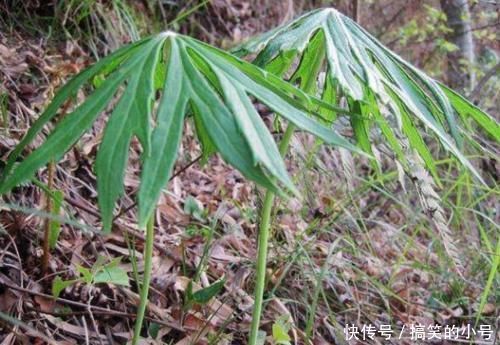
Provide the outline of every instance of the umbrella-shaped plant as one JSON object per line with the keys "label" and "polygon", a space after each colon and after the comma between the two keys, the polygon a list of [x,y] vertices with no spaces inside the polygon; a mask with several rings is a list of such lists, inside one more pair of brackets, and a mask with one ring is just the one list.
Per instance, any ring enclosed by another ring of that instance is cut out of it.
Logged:
{"label": "umbrella-shaped plant", "polygon": [[[256,53],[255,64],[273,73],[291,75],[290,82],[301,87],[304,91],[330,105],[345,104],[350,112],[344,112],[359,147],[365,152],[375,157],[373,148],[374,142],[382,140],[391,154],[416,184],[422,202],[444,239],[445,250],[457,261],[457,252],[453,245],[437,195],[432,188],[434,181],[439,182],[434,158],[418,127],[422,123],[436,139],[482,182],[482,179],[462,152],[464,134],[469,133],[463,128],[470,128],[473,121],[496,141],[500,141],[500,126],[493,118],[444,85],[436,81],[392,52],[351,19],[332,9],[320,9],[308,13],[241,46],[234,53],[240,56]],[[257,285],[250,341],[251,345],[256,344],[263,294],[269,221],[274,196],[270,189],[266,195],[260,223],[259,257],[257,269]],[[342,115],[331,109],[318,110],[323,121],[334,122]],[[281,144],[282,152],[286,152],[289,138],[295,129],[294,124],[289,124]],[[426,174],[428,169],[435,181]]]}
{"label": "umbrella-shaped plant", "polygon": [[[104,232],[110,232],[115,203],[123,193],[124,176],[132,137],[137,137],[142,147],[142,170],[137,198],[139,227],[146,229],[145,264],[140,303],[134,336],[134,343],[138,341],[147,300],[150,278],[153,241],[153,212],[160,194],[171,174],[181,139],[185,116],[189,113],[193,117],[198,137],[206,154],[217,152],[246,177],[275,193],[283,194],[296,192],[271,134],[255,109],[252,98],[257,99],[298,127],[312,133],[328,143],[356,151],[356,147],[330,129],[311,119],[307,114],[321,102],[308,96],[279,78],[231,55],[191,38],[170,32],[166,32],[129,45],[101,60],[72,79],[60,90],[46,110],[31,127],[26,135],[10,155],[2,175],[0,193],[7,192],[17,185],[31,178],[37,170],[51,161],[60,159],[93,124],[97,117],[109,107],[111,102],[117,99],[106,126],[96,159],[98,201],[101,212]],[[43,143],[18,163],[25,147],[33,141],[44,127],[58,115],[58,110],[83,87],[91,88],[91,94],[70,113],[63,116],[54,125]],[[159,93],[158,106],[153,107]]]}
{"label": "umbrella-shaped plant", "polygon": [[[250,339],[252,345],[256,344],[265,279],[265,268],[270,214],[275,194],[297,193],[288,175],[282,158],[290,138],[296,129],[308,131],[328,144],[340,146],[353,151],[372,153],[370,136],[371,128],[378,126],[385,140],[403,166],[410,170],[407,151],[414,148],[433,175],[437,176],[431,154],[416,125],[421,121],[460,162],[475,173],[474,169],[460,151],[462,128],[454,112],[459,113],[464,124],[471,117],[497,140],[500,136],[498,124],[487,115],[444,86],[436,82],[392,53],[352,21],[333,10],[327,9],[310,13],[243,46],[237,54],[258,53],[255,65],[191,38],[169,32],[160,34],[129,45],[104,58],[75,77],[62,88],[10,156],[0,181],[0,193],[7,192],[20,183],[30,179],[37,170],[52,160],[58,160],[92,126],[97,117],[113,105],[96,158],[98,199],[105,233],[111,228],[115,203],[123,193],[124,177],[131,140],[137,136],[142,148],[142,170],[137,198],[139,227],[146,228],[145,264],[140,303],[134,336],[134,344],[139,339],[149,288],[153,239],[153,214],[157,201],[171,174],[182,135],[183,124],[186,116],[192,116],[198,137],[206,155],[217,152],[246,177],[267,189],[260,222],[255,303]],[[60,108],[82,88],[91,89],[89,96],[71,112],[55,123],[43,143],[29,154],[22,158],[24,148],[34,140],[43,128],[57,116]],[[279,149],[254,106],[255,99],[290,122]],[[360,149],[335,132],[331,124],[341,117],[348,117]],[[287,82],[280,76],[291,71],[291,77]],[[346,109],[337,106],[342,98],[347,105]]]}

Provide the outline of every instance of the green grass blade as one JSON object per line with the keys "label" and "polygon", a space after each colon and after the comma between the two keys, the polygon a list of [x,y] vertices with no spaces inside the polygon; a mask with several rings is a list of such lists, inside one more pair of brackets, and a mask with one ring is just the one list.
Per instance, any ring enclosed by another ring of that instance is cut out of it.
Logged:
{"label": "green grass blade", "polygon": [[500,239],[497,239],[496,251],[493,255],[493,263],[491,267],[485,287],[481,296],[480,304],[477,313],[475,325],[479,323],[482,313],[486,304],[494,283],[494,279],[498,277],[498,271],[500,264]]}

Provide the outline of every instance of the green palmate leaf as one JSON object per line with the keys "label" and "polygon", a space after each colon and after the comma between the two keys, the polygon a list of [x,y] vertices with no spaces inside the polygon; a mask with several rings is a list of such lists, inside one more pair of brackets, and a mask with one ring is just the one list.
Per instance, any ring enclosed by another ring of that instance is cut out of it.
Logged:
{"label": "green palmate leaf", "polygon": [[[317,111],[322,102],[318,99],[309,96],[292,85],[253,65],[194,39],[168,32],[139,41],[112,54],[77,76],[62,89],[11,156],[0,184],[0,193],[7,192],[20,183],[30,179],[35,171],[52,159],[58,159],[92,126],[98,115],[113,106],[97,155],[96,166],[99,205],[105,230],[110,231],[115,203],[124,192],[123,186],[129,148],[133,138],[137,138],[142,148],[142,165],[141,180],[138,193],[139,225],[144,227],[153,210],[163,188],[169,179],[176,157],[182,134],[184,119],[190,108],[205,157],[217,151],[229,163],[241,171],[244,176],[277,193],[296,192],[272,136],[264,124],[253,104],[254,97],[302,129],[311,132],[326,142],[360,152],[349,141],[309,117],[308,113]],[[79,105],[54,126],[43,143],[20,161],[22,151],[57,113],[58,109],[83,86],[94,89],[83,103]],[[275,70],[289,66],[293,56],[289,53]],[[329,110],[342,113],[347,110],[330,106]],[[152,107],[157,99],[159,107]]]}
{"label": "green palmate leaf", "polygon": [[291,326],[288,321],[287,318],[282,316],[273,324],[272,329],[272,336],[275,344],[286,345],[290,345],[292,340],[288,333],[290,330]]}
{"label": "green palmate leaf", "polygon": [[[51,133],[43,144],[35,151],[25,159],[12,172],[9,163],[13,166],[15,161],[8,161],[0,187],[0,193],[5,192],[22,182],[29,179],[37,169],[43,166],[51,159],[59,159],[78,139],[92,124],[101,111],[103,111],[114,95],[116,90],[125,77],[121,74],[117,74],[112,78],[108,79],[99,89],[99,91],[90,96],[86,101],[72,113],[67,115]],[[16,155],[17,151],[12,153]]]}
{"label": "green palmate leaf", "polygon": [[125,286],[129,286],[129,279],[126,271],[119,267],[115,266],[111,267],[103,267],[103,269],[96,273],[93,279],[93,283],[97,284],[100,283],[108,283]]}
{"label": "green palmate leaf", "polygon": [[453,106],[465,122],[468,119],[472,119],[475,121],[491,135],[496,141],[500,141],[500,124],[493,118],[474,105],[469,102],[457,93],[444,85],[439,85],[448,97]]}
{"label": "green palmate leaf", "polygon": [[203,207],[200,202],[193,197],[192,196],[188,196],[185,201],[184,204],[184,212],[189,215],[201,221],[203,221],[203,215],[204,211]]}
{"label": "green palmate leaf", "polygon": [[96,172],[99,178],[98,183],[99,202],[105,227],[110,227],[112,220],[112,213],[116,200],[122,195],[124,174],[126,168],[129,148],[132,137],[136,135],[141,143],[146,157],[150,156],[150,133],[151,109],[154,93],[154,74],[160,51],[162,47],[160,37],[152,40],[146,45],[131,59],[135,68],[127,80],[127,85],[108,122],[96,161]]}
{"label": "green palmate leaf", "polygon": [[163,90],[172,90],[164,94],[160,102],[156,119],[157,124],[152,134],[152,148],[150,156],[145,160],[142,175],[142,181],[138,195],[139,203],[144,206],[139,210],[140,214],[139,219],[147,219],[147,215],[151,214],[162,189],[169,177],[176,158],[181,136],[184,117],[188,100],[189,90],[182,69],[182,61],[179,55],[179,49],[176,43],[171,43],[170,47],[167,78],[164,80]]}
{"label": "green palmate leaf", "polygon": [[[455,113],[459,112],[461,120],[472,119],[498,141],[500,136],[499,124],[489,116],[446,87],[438,83],[416,68],[411,65],[389,50],[352,20],[333,9],[320,9],[306,14],[285,25],[246,43],[234,51],[236,55],[258,54],[254,62],[262,67],[272,66],[271,71],[278,70],[282,71],[292,57],[300,61],[296,74],[302,74],[300,66],[309,64],[311,72],[320,87],[311,95],[321,97],[323,101],[335,105],[340,96],[348,100],[352,114],[351,125],[360,148],[371,154],[369,130],[378,126],[397,156],[403,163],[404,157],[401,151],[400,134],[407,135],[410,146],[420,154],[435,177],[435,164],[426,143],[417,129],[419,123],[423,123],[442,144],[445,148],[455,155],[457,159],[480,179],[479,175],[460,151],[462,145],[461,124]],[[326,119],[335,120],[338,114],[334,111],[321,109],[319,113]],[[323,68],[317,72],[314,67],[323,64]],[[314,105],[322,105],[313,100]]]}
{"label": "green palmate leaf", "polygon": [[368,106],[364,104],[359,101],[352,101],[350,107],[357,113],[361,115],[357,116],[351,116],[350,121],[354,134],[359,146],[365,151],[371,153],[372,151],[369,135],[370,129],[369,131],[370,122],[372,122],[368,120],[368,115],[367,110],[371,110]]}
{"label": "green palmate leaf", "polygon": [[[250,94],[254,96],[273,110],[294,124],[299,128],[303,129],[317,136],[329,144],[341,146],[351,150],[361,152],[343,137],[328,129],[309,117],[301,110],[313,109],[319,105],[317,101],[289,84],[276,77],[241,60],[236,59],[231,56],[223,56],[228,58],[223,60],[220,51],[194,40],[189,39],[212,60],[209,60],[230,76],[235,83],[233,86],[244,88]],[[339,112],[348,113],[345,109],[336,108]],[[293,102],[294,99],[304,102],[299,104]]]}
{"label": "green palmate leaf", "polygon": [[67,287],[81,280],[77,279],[76,279],[64,281],[60,276],[56,276],[53,281],[52,286],[52,295],[57,298],[58,298],[62,291]]}
{"label": "green palmate leaf", "polygon": [[225,279],[221,279],[206,287],[198,290],[192,293],[192,298],[193,302],[200,304],[206,304],[221,291],[224,286],[225,282]]}
{"label": "green palmate leaf", "polygon": [[[5,168],[3,174],[0,178],[0,183],[8,176],[17,160],[25,147],[29,144],[49,121],[54,118],[59,108],[74,95],[75,95],[80,88],[93,77],[100,73],[110,73],[111,67],[115,67],[139,48],[143,44],[149,40],[144,40],[124,47],[118,50],[113,54],[101,60],[89,68],[81,72],[61,88],[47,108],[37,120],[30,128],[23,140],[18,144],[10,155]],[[12,186],[5,188],[8,189],[12,188]],[[4,189],[0,187],[0,191]]]}
{"label": "green palmate leaf", "polygon": [[105,265],[106,257],[98,257],[91,270],[92,279],[90,283],[94,284],[103,283],[108,283],[125,286],[129,286],[129,279],[126,271],[119,266],[122,257],[115,258]]}
{"label": "green palmate leaf", "polygon": [[[361,115],[354,115],[350,117],[350,123],[356,140],[358,144],[364,151],[369,153],[373,155],[372,145],[370,139],[370,129],[372,121],[368,119],[371,114],[372,108],[369,104],[363,103],[359,101],[351,101],[350,108],[352,108],[354,112]],[[372,165],[375,170],[378,171],[379,167],[376,160],[372,160]]]}
{"label": "green palmate leaf", "polygon": [[[325,76],[324,86],[322,94],[322,101],[328,104],[337,104],[338,100],[337,99],[337,92],[336,87],[333,80],[330,75]],[[328,122],[333,122],[337,118],[337,114],[334,110],[325,108],[320,108],[319,112],[323,119]]]}
{"label": "green palmate leaf", "polygon": [[79,265],[76,265],[76,268],[79,273],[81,277],[80,279],[82,280],[87,284],[92,284],[94,277],[95,272],[92,271],[92,269],[89,269]]}

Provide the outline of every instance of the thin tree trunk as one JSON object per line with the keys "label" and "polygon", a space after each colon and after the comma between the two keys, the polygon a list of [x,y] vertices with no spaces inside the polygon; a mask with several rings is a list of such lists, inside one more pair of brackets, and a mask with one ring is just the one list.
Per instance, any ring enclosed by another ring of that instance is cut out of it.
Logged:
{"label": "thin tree trunk", "polygon": [[473,35],[472,35],[469,5],[467,0],[441,0],[441,7],[447,17],[447,25],[452,30],[446,39],[458,47],[457,51],[449,52],[447,58],[448,62],[447,75],[447,81],[450,86],[461,92],[473,89],[475,82],[475,78],[473,70],[473,66],[475,59]]}
{"label": "thin tree trunk", "polygon": [[353,8],[352,19],[357,22],[359,23],[360,11],[360,7],[359,0],[354,0],[352,4]]}

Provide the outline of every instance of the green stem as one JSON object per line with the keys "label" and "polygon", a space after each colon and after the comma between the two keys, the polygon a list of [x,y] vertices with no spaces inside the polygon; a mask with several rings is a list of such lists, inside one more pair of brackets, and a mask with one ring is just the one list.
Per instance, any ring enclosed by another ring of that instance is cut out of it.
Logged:
{"label": "green stem", "polygon": [[[249,345],[257,345],[258,333],[263,302],[263,296],[265,287],[266,269],[268,244],[271,214],[275,196],[273,192],[268,190],[266,193],[260,219],[258,247],[256,274],[256,284],[254,296],[254,305],[250,332]],[[280,154],[283,156],[286,154],[290,140],[295,129],[294,124],[289,124],[281,141],[279,147]]]}
{"label": "green stem", "polygon": [[140,298],[140,303],[137,312],[137,316],[135,324],[132,345],[137,345],[139,341],[140,337],[141,330],[146,308],[148,301],[148,294],[150,285],[152,266],[153,247],[154,241],[154,215],[152,215],[148,222],[146,230],[146,240],[144,250],[144,271],[143,280],[141,285]]}
{"label": "green stem", "polygon": [[[43,246],[42,269],[42,273],[44,276],[47,272],[49,264],[50,252],[50,247],[49,243],[50,239],[51,224],[51,220],[47,218],[44,225],[44,237]],[[48,170],[47,185],[48,190],[52,191],[54,182],[55,164],[54,160],[51,160],[48,165],[47,170]],[[46,210],[48,214],[53,214],[53,207],[54,203],[50,194],[51,193],[46,193]]]}

